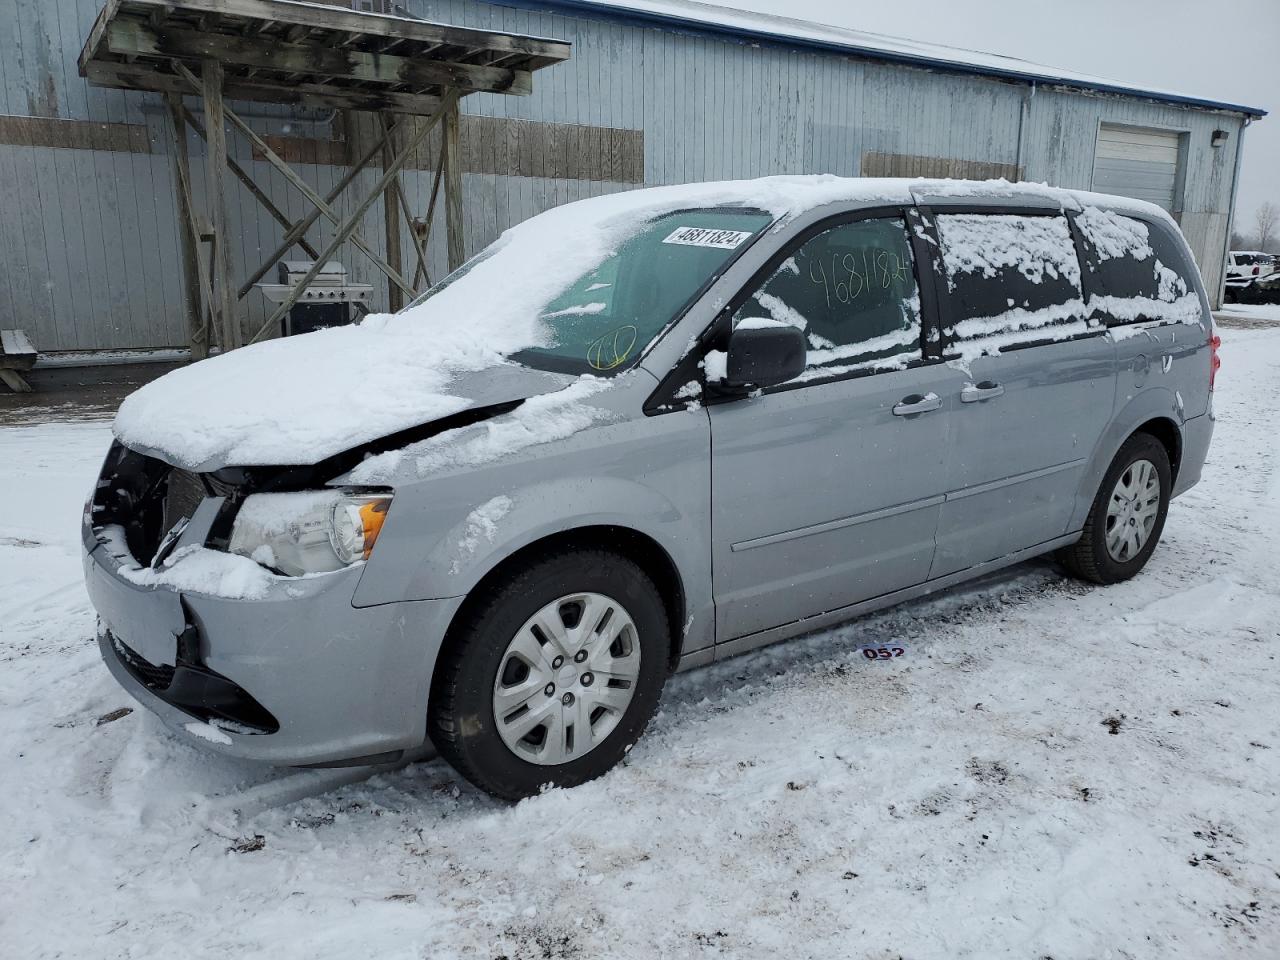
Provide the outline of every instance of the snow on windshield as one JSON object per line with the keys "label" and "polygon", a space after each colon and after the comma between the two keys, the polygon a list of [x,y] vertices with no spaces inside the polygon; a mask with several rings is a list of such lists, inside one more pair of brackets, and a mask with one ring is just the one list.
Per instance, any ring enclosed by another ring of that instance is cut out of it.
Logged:
{"label": "snow on windshield", "polygon": [[281,465],[311,463],[365,442],[460,411],[471,403],[454,385],[460,375],[492,367],[521,349],[549,345],[550,336],[539,314],[547,304],[600,264],[653,218],[684,209],[750,205],[778,218],[838,200],[910,201],[909,181],[808,176],[653,188],[592,198],[555,208],[509,229],[462,273],[446,279],[428,298],[398,314],[372,315],[357,325],[257,344],[174,371],[137,391],[123,403],[113,429],[125,444],[195,470],[226,465]]}

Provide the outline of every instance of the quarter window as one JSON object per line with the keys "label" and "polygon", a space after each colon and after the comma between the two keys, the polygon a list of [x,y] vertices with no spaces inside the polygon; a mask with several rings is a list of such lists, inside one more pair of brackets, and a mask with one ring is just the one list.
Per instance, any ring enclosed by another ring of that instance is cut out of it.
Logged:
{"label": "quarter window", "polygon": [[920,302],[906,225],[902,219],[877,219],[845,223],[814,236],[797,248],[735,313],[734,324],[752,318],[767,318],[802,328],[808,340],[808,369],[801,379],[901,367],[921,356]]}
{"label": "quarter window", "polygon": [[1201,307],[1186,255],[1167,231],[1138,220],[1094,207],[1086,207],[1076,218],[1084,246],[1094,294],[1090,297],[1089,306],[1097,317],[1109,325],[1155,320],[1167,322],[1199,322]]}
{"label": "quarter window", "polygon": [[1023,343],[1066,338],[1087,332],[1093,324],[1086,322],[1079,263],[1067,219],[1061,215],[1039,216],[1000,214],[944,214],[937,217],[950,312],[949,334],[963,354],[991,353]]}

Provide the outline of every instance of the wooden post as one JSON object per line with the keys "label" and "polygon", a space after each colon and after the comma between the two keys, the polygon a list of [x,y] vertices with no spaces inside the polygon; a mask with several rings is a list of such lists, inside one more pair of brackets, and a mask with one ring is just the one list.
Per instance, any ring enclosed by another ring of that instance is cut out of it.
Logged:
{"label": "wooden post", "polygon": [[179,230],[183,279],[183,288],[191,361],[203,360],[208,354],[208,331],[202,305],[198,242],[191,229],[195,212],[189,208],[187,193],[183,185],[190,182],[190,170],[186,136],[186,124],[182,97],[174,92],[166,96],[173,134],[173,165],[175,180],[175,194],[178,200]]}
{"label": "wooden post", "polygon": [[[325,213],[325,209],[339,197],[381,149],[381,141],[371,147],[347,172],[343,177],[322,199],[321,205],[315,206],[309,214],[289,228],[281,243],[248,278],[238,292],[238,297],[243,298],[261,278],[268,273],[296,242],[300,242],[309,228]],[[313,260],[318,257],[318,253],[309,251]]]}
{"label": "wooden post", "polygon": [[[386,244],[385,248],[386,262],[398,273],[402,273],[400,210],[397,194],[398,178],[383,194],[383,201]],[[399,139],[390,117],[385,113],[380,115],[382,129],[387,135],[383,150],[383,167],[389,167],[396,155],[396,145]],[[404,305],[403,293],[394,281],[388,280],[388,311],[398,312]]]}
{"label": "wooden post", "polygon": [[444,106],[446,111],[444,119],[445,200],[447,220],[447,241],[448,265],[450,273],[462,265],[465,255],[460,147],[460,112],[458,102],[455,98]]}
{"label": "wooden post", "polygon": [[213,241],[211,281],[222,350],[226,352],[241,345],[243,341],[237,317],[237,303],[231,288],[227,215],[225,195],[226,147],[225,120],[222,93],[224,72],[220,60],[206,59],[202,62],[201,73],[204,111],[207,124],[207,171],[209,216],[214,234]]}
{"label": "wooden post", "polygon": [[[295,224],[271,200],[252,178],[232,157],[228,156],[228,168],[244,186],[276,221],[287,230],[292,229]],[[208,138],[204,127],[190,111],[184,108],[182,113],[187,122],[202,140]],[[302,247],[307,254],[313,258],[318,255],[315,249],[304,237],[298,239],[298,245]],[[246,291],[237,293],[242,300]]]}
{"label": "wooden post", "polygon": [[[360,221],[382,192],[388,188],[398,175],[400,170],[421,143],[442,119],[442,113],[435,113],[427,123],[419,125],[418,130],[412,134],[395,159],[386,166],[383,177],[379,180],[374,189],[337,227],[334,235],[313,266],[294,286],[292,290],[249,341],[255,342],[271,329],[292,306],[319,272],[322,266],[351,235]],[[445,109],[456,108],[459,93],[449,88],[444,97]],[[406,287],[406,292],[412,292],[412,288]]]}

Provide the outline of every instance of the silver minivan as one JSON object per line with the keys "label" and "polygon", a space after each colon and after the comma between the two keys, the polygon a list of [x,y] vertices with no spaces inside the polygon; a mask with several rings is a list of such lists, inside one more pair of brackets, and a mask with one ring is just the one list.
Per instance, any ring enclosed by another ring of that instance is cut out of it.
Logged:
{"label": "silver minivan", "polygon": [[388,762],[429,743],[475,785],[507,799],[583,782],[616,765],[647,726],[668,675],[929,593],[1050,551],[1075,576],[1106,585],[1137,575],[1159,541],[1169,501],[1198,482],[1210,439],[1217,340],[1201,279],[1175,223],[1142,201],[1019,184],[795,177],[641,190],[568,204],[522,223],[399,314],[238,350],[171,373],[126,399],[115,422],[116,437],[83,518],[84,564],[105,663],[121,684],[177,731],[223,753],[286,766]]}

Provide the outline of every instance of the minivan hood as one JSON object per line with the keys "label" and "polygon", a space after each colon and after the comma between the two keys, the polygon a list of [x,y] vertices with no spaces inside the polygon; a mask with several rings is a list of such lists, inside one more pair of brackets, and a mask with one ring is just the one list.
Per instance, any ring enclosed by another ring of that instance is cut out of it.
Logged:
{"label": "minivan hood", "polygon": [[134,392],[123,403],[112,426],[118,439],[128,447],[180,467],[203,472],[229,467],[309,465],[384,437],[463,412],[508,403],[559,390],[577,379],[570,375],[539,371],[486,354],[448,357],[415,349],[419,338],[373,335],[359,327],[343,327],[257,344],[175,370]]}

